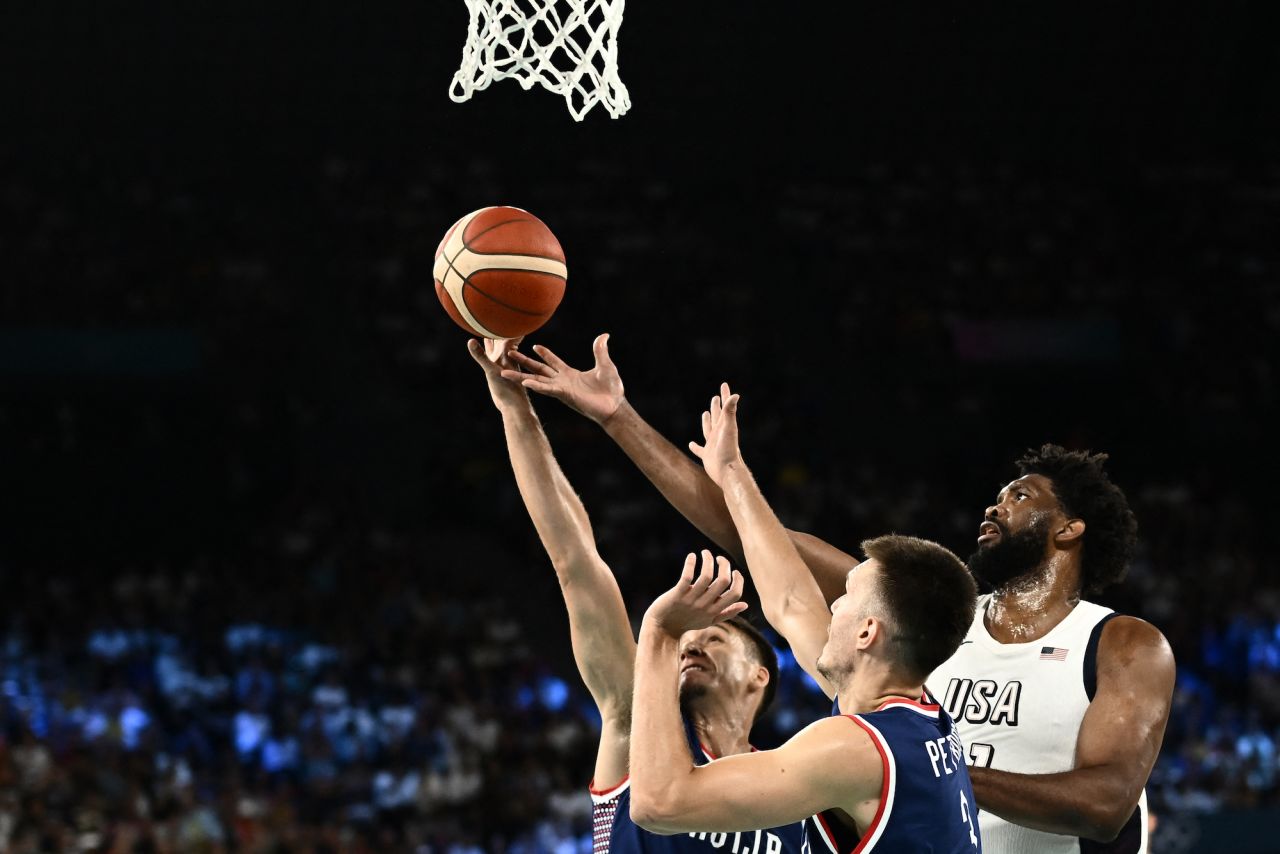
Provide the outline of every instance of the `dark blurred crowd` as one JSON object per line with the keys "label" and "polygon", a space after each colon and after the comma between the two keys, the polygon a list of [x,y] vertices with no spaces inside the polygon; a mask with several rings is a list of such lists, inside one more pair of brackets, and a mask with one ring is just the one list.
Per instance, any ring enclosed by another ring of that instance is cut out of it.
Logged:
{"label": "dark blurred crowd", "polygon": [[[607,330],[633,403],[678,444],[692,436],[702,403],[723,378],[743,393],[744,451],[784,521],[853,550],[862,537],[893,531],[929,536],[967,555],[981,516],[1022,448],[1047,439],[1113,451],[1113,473],[1136,507],[1144,543],[1126,582],[1101,601],[1153,621],[1173,643],[1180,674],[1165,746],[1148,790],[1158,815],[1280,804],[1280,592],[1263,538],[1268,511],[1261,475],[1276,429],[1276,348],[1280,335],[1280,167],[1186,166],[1049,179],[1025,167],[867,166],[838,179],[762,178],[750,192],[686,194],[678,183],[585,160],[570,177],[515,179],[482,160],[402,174],[337,154],[299,168],[304,214],[284,216],[251,174],[233,189],[112,172],[91,161],[55,174],[13,175],[0,190],[6,276],[31,285],[0,290],[0,454],[7,480],[0,559],[0,851],[409,850],[444,852],[589,850],[589,782],[598,722],[573,670],[557,589],[519,505],[485,388],[426,282],[436,238],[475,199],[528,205],[556,229],[570,256],[569,296],[544,338],[578,364],[595,332]],[[541,404],[554,445],[592,515],[600,545],[637,616],[699,540],[645,485],[599,431],[549,402]],[[768,747],[821,713],[824,704],[784,651],[783,691],[756,740]],[[156,359],[134,360],[85,330],[176,329],[185,338],[144,339]],[[105,361],[46,365],[57,342],[99,347]],[[177,376],[153,374],[166,356],[187,360]]]}
{"label": "dark blurred crowd", "polygon": [[277,533],[269,549],[236,566],[205,560],[190,566],[126,570],[92,581],[34,573],[15,580],[21,607],[6,607],[0,754],[0,851],[431,850],[546,850],[546,840],[574,839],[588,822],[593,733],[579,693],[537,653],[510,600],[495,595],[460,598],[433,590],[430,568],[441,556],[383,530],[362,530],[333,540],[344,527],[317,509]]}

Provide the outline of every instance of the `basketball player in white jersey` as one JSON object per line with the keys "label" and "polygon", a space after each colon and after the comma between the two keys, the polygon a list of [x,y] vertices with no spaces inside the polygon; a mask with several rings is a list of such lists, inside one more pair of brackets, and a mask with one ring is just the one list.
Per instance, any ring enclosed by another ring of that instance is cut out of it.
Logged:
{"label": "basketball player in white jersey", "polygon": [[[1075,453],[1048,446],[1024,459],[1023,472],[985,512],[971,569],[994,589],[981,599],[968,642],[926,682],[941,702],[949,700],[968,750],[986,849],[997,854],[1018,851],[1138,852],[1145,849],[1146,820],[1143,790],[1160,747],[1168,717],[1175,675],[1172,651],[1158,629],[1137,618],[1114,615],[1080,598],[1121,579],[1134,544],[1137,528],[1123,494],[1103,473],[1104,456]],[[742,560],[742,543],[720,491],[698,464],[646,423],[626,400],[622,382],[608,352],[608,335],[595,339],[595,367],[583,373],[543,348],[533,348],[543,361],[519,357],[525,387],[560,400],[600,424],[676,509],[723,549]],[[784,564],[749,565],[767,619],[792,645],[803,667],[814,660],[815,623],[842,591],[841,580],[858,559],[810,534],[789,533],[823,595],[815,602],[810,581],[786,575]]]}

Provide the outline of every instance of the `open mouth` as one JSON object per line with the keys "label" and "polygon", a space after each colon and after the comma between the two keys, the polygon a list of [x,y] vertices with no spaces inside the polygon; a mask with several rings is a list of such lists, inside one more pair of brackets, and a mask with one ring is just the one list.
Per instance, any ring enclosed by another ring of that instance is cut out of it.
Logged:
{"label": "open mouth", "polygon": [[992,522],[983,522],[980,527],[977,542],[981,544],[992,542],[1001,536],[1001,532],[999,526]]}
{"label": "open mouth", "polygon": [[690,663],[682,667],[680,671],[681,675],[692,671],[707,672],[706,668],[700,664]]}

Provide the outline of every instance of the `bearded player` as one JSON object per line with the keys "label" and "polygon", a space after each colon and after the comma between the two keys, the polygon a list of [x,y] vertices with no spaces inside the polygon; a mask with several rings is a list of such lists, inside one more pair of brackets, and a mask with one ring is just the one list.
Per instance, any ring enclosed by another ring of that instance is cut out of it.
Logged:
{"label": "bearded player", "polygon": [[[1048,445],[1020,460],[1020,474],[984,512],[971,571],[993,589],[980,599],[973,627],[955,655],[926,681],[953,712],[965,743],[987,851],[1136,852],[1145,849],[1146,820],[1143,790],[1157,756],[1168,719],[1175,674],[1173,654],[1163,635],[1152,625],[1081,600],[1121,579],[1136,542],[1136,523],[1122,491],[1111,483],[1103,467],[1106,457]],[[595,365],[589,372],[578,371],[544,348],[534,347],[541,361],[519,356],[525,387],[558,399],[600,424],[676,509],[723,549],[741,559],[743,546],[721,491],[699,466],[644,421],[626,399],[620,376],[608,353],[608,336],[595,339]],[[791,643],[801,666],[812,673],[824,634],[826,604],[842,594],[842,578],[858,559],[810,534],[788,532],[813,578],[800,578],[787,563],[748,565],[767,619]],[[713,406],[721,406],[729,393],[725,387]],[[822,596],[811,593],[815,580]]]}
{"label": "bearded player", "polygon": [[[535,411],[520,384],[501,378],[516,341],[469,341],[468,351],[485,372],[493,402],[502,415],[508,449],[519,492],[554,567],[568,612],[573,653],[580,673],[601,714],[602,724],[591,789],[593,804],[593,852],[620,854],[655,852],[662,854],[705,854],[721,846],[705,835],[659,836],[640,828],[631,820],[628,755],[632,721],[632,695],[636,647],[625,606],[614,576],[598,554],[586,510],[557,464]],[[737,619],[682,634],[672,654],[671,668],[679,668],[678,699],[672,698],[672,714],[682,716],[685,745],[682,762],[696,764],[751,751],[748,736],[753,722],[768,705],[776,688],[777,660],[771,646],[748,621]],[[750,854],[775,854],[800,851],[804,831],[799,823],[773,827],[757,822],[736,839]]]}

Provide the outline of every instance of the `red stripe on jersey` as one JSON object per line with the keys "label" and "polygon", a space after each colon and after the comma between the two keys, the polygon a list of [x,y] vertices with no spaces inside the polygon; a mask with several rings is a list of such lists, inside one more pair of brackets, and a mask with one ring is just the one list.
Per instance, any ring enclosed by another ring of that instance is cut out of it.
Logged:
{"label": "red stripe on jersey", "polygon": [[907,705],[915,707],[925,711],[934,712],[938,711],[940,708],[939,704],[927,702],[927,698],[923,696],[918,700],[914,700],[904,697],[898,697],[888,700],[874,711],[880,711],[891,705]]}
{"label": "red stripe on jersey", "polygon": [[622,780],[613,786],[602,789],[596,789],[594,777],[590,782],[588,788],[590,794],[596,797],[607,797],[617,792],[625,786],[629,780],[629,775],[622,777]]}
{"label": "red stripe on jersey", "polygon": [[874,835],[876,829],[884,817],[886,806],[889,798],[891,783],[891,771],[888,756],[880,739],[871,728],[855,715],[844,715],[865,731],[875,746],[881,758],[883,777],[879,802],[875,816],[862,835],[858,844],[851,854],[860,854],[866,847]]}

